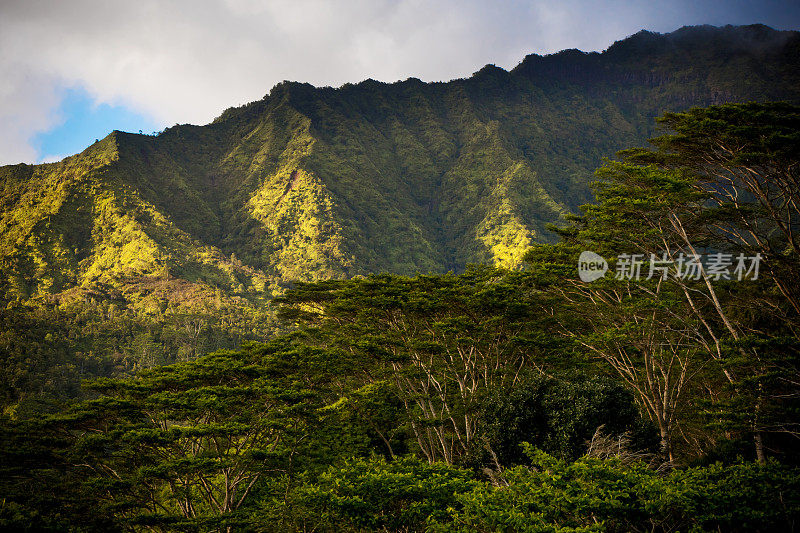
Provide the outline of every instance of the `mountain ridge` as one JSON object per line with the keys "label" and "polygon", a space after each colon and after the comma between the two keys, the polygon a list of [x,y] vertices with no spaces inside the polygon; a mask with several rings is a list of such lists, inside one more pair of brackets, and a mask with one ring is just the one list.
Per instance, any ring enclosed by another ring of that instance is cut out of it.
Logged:
{"label": "mountain ridge", "polygon": [[[189,235],[234,254],[240,248],[249,264],[283,278],[310,272],[310,278],[385,270],[399,271],[460,269],[468,262],[493,262],[511,266],[518,263],[517,248],[548,237],[546,225],[589,199],[586,173],[619,146],[635,144],[652,131],[652,123],[637,123],[636,119],[659,115],[665,106],[705,105],[727,101],[738,95],[798,98],[798,90],[787,90],[788,83],[768,83],[773,72],[763,67],[764,56],[773,59],[784,78],[798,76],[797,64],[779,57],[798,52],[798,34],[754,25],[741,27],[687,26],[666,35],[643,31],[616,42],[602,53],[567,50],[542,56],[531,53],[509,72],[490,63],[467,78],[428,84],[413,78],[389,84],[369,79],[335,89],[294,82],[280,82],[263,99],[227,110],[206,126],[178,125],[156,137],[114,132],[106,139],[123,152],[114,165],[118,176]],[[735,86],[743,76],[696,81],[701,87],[656,96],[640,94],[683,82],[687,74],[673,68],[674,54],[691,52],[697,57],[726,55],[758,73],[756,87]],[[596,137],[603,150],[561,155],[570,136],[559,133],[558,115],[523,113],[520,120],[513,116],[521,106],[543,110],[548,100],[565,115],[562,91],[571,93],[568,105],[585,107],[583,134]],[[406,263],[379,241],[370,243],[392,259],[383,262],[355,242],[375,224],[389,227],[395,218],[416,256]],[[463,177],[474,171],[475,150],[495,158],[496,168],[484,168],[469,190],[492,197],[498,208],[477,212],[453,190],[463,185],[452,177],[453,168]],[[302,269],[281,267],[280,262],[299,258],[286,256],[276,228],[285,233],[287,221],[293,228],[296,244],[312,240],[334,259],[329,261],[300,254]],[[348,181],[376,189],[367,203],[380,206],[384,215],[353,226],[352,219],[370,211],[363,199],[345,189]],[[542,169],[541,144],[561,144],[545,156],[572,173]],[[240,234],[265,232],[276,249],[259,249]],[[527,196],[539,200],[532,210],[514,194],[523,184],[530,186]],[[307,205],[300,218],[279,207],[288,202]],[[591,104],[602,93],[615,109],[599,109]],[[606,142],[604,129],[615,130],[612,143]],[[494,172],[495,184],[485,183],[483,177]],[[92,147],[73,157],[92,157]],[[698,50],[697,41],[715,44]],[[619,92],[620,81],[633,87]],[[459,227],[463,216],[471,222]],[[670,56],[662,66],[657,59]],[[585,159],[574,166],[575,156]],[[574,175],[584,172],[583,182]]]}
{"label": "mountain ridge", "polygon": [[56,305],[102,305],[123,313],[157,322],[189,314],[203,314],[207,323],[220,314],[246,316],[239,329],[258,338],[275,325],[263,305],[293,282],[385,272],[400,273],[460,271],[469,263],[486,263],[515,268],[532,243],[551,239],[547,226],[592,199],[588,187],[594,169],[620,148],[640,145],[655,132],[654,118],[662,113],[730,101],[777,100],[800,101],[800,34],[757,26],[684,28],[669,34],[640,33],[617,42],[601,53],[570,50],[544,56],[528,55],[510,71],[488,64],[467,78],[429,84],[413,78],[389,84],[371,80],[334,88],[294,82],[279,83],[263,99],[226,110],[207,126],[176,125],[155,136],[116,132],[58,163],[0,166],[0,300],[9,313]]}

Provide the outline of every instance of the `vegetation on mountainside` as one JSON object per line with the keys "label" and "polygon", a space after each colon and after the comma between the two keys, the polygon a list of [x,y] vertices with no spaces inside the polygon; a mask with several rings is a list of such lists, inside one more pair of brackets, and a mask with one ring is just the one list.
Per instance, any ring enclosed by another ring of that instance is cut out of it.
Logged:
{"label": "vegetation on mountainside", "polygon": [[[382,275],[301,283],[278,298],[281,319],[297,327],[294,332],[176,364],[141,370],[131,377],[99,379],[85,386],[86,396],[46,415],[4,416],[0,430],[0,527],[19,530],[300,531],[792,531],[800,516],[800,408],[800,342],[795,277],[800,253],[794,242],[800,213],[800,106],[784,103],[748,103],[695,108],[661,118],[672,131],[652,140],[652,149],[629,149],[597,171],[596,203],[586,205],[557,231],[560,241],[535,245],[525,255],[527,269],[473,267],[460,274]],[[763,255],[759,275],[724,273],[706,263],[686,276],[684,257],[698,254]],[[612,271],[593,282],[582,281],[576,268],[580,252],[593,249],[610,260]],[[619,266],[640,253],[642,278]],[[655,258],[668,264],[652,276]]]}
{"label": "vegetation on mountainside", "polygon": [[263,99],[226,112],[208,126],[174,126],[154,137],[117,132],[59,163],[0,167],[0,312],[5,327],[0,344],[0,360],[17,371],[3,382],[4,408],[14,409],[20,401],[76,390],[81,377],[116,375],[139,367],[185,360],[221,347],[234,349],[242,339],[265,340],[278,327],[264,303],[296,282],[387,272],[398,274],[460,272],[471,262],[518,269],[529,246],[557,238],[547,227],[592,198],[586,176],[619,146],[636,146],[653,132],[653,116],[694,105],[766,99],[799,100],[798,34],[761,27],[686,28],[665,36],[643,32],[615,44],[602,54],[568,51],[548,56],[529,56],[510,72],[489,65],[467,79],[427,84],[415,79],[388,85],[370,80],[336,89],[284,82]]}

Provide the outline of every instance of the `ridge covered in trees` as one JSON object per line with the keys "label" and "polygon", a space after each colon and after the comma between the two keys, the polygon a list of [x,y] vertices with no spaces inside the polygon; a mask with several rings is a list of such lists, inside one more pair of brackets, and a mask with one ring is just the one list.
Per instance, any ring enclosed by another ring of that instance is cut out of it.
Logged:
{"label": "ridge covered in trees", "polygon": [[618,42],[602,53],[564,52],[546,56],[529,55],[510,72],[490,65],[468,78],[429,84],[415,79],[389,84],[369,80],[336,89],[284,82],[259,101],[228,110],[208,126],[175,125],[155,137],[116,132],[62,162],[40,165],[16,165],[0,167],[0,359],[5,369],[0,388],[4,411],[36,411],[77,393],[80,380],[95,376],[118,376],[156,365],[190,360],[218,349],[234,349],[247,340],[265,340],[281,328],[267,302],[297,282],[388,272],[398,274],[461,272],[471,262],[519,269],[530,245],[558,238],[548,227],[593,198],[587,182],[594,168],[620,147],[641,145],[654,131],[654,118],[664,112],[735,101],[800,100],[799,35],[756,25],[741,27],[688,27],[666,35],[642,32]]}
{"label": "ridge covered in trees", "polygon": [[[624,150],[596,171],[595,199],[554,230],[559,241],[531,246],[523,270],[477,265],[459,274],[376,275],[299,283],[276,299],[278,317],[292,332],[180,363],[142,370],[132,377],[99,379],[86,384],[85,396],[49,414],[4,419],[0,433],[0,526],[17,530],[310,531],[793,531],[800,516],[800,403],[800,313],[796,305],[797,232],[800,213],[800,105],[780,102],[717,105],[662,116],[667,132],[651,140],[651,147]],[[700,263],[688,276],[683,258],[701,255],[761,257],[761,269],[735,274]],[[612,268],[593,282],[580,280],[579,256],[588,250],[607,258]],[[633,254],[641,258],[640,277],[621,267]]]}

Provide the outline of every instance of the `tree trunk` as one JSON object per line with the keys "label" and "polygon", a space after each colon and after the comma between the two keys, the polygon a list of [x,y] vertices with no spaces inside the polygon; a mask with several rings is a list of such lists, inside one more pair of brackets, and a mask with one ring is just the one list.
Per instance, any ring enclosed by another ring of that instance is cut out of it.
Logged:
{"label": "tree trunk", "polygon": [[761,384],[759,384],[759,395],[755,407],[754,428],[753,426],[754,434],[754,441],[756,456],[758,463],[763,464],[766,462],[763,441],[763,432],[759,429],[760,421],[760,416],[762,408],[763,400],[761,393]]}

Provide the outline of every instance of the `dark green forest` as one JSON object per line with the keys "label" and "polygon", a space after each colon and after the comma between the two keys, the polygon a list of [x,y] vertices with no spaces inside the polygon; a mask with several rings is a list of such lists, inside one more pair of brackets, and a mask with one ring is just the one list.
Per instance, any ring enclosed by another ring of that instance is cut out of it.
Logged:
{"label": "dark green forest", "polygon": [[[0,297],[0,401],[0,529],[11,531],[795,531],[800,512],[800,35],[752,26],[687,28],[665,35],[641,32],[600,53],[567,52],[527,58],[510,72],[489,65],[468,79],[428,85],[414,79],[390,85],[369,81],[336,89],[283,83],[262,100],[227,111],[209,126],[177,126],[152,137],[116,132],[61,163],[0,167]],[[608,260],[608,273],[592,282],[580,279],[579,258],[588,250]]]}

